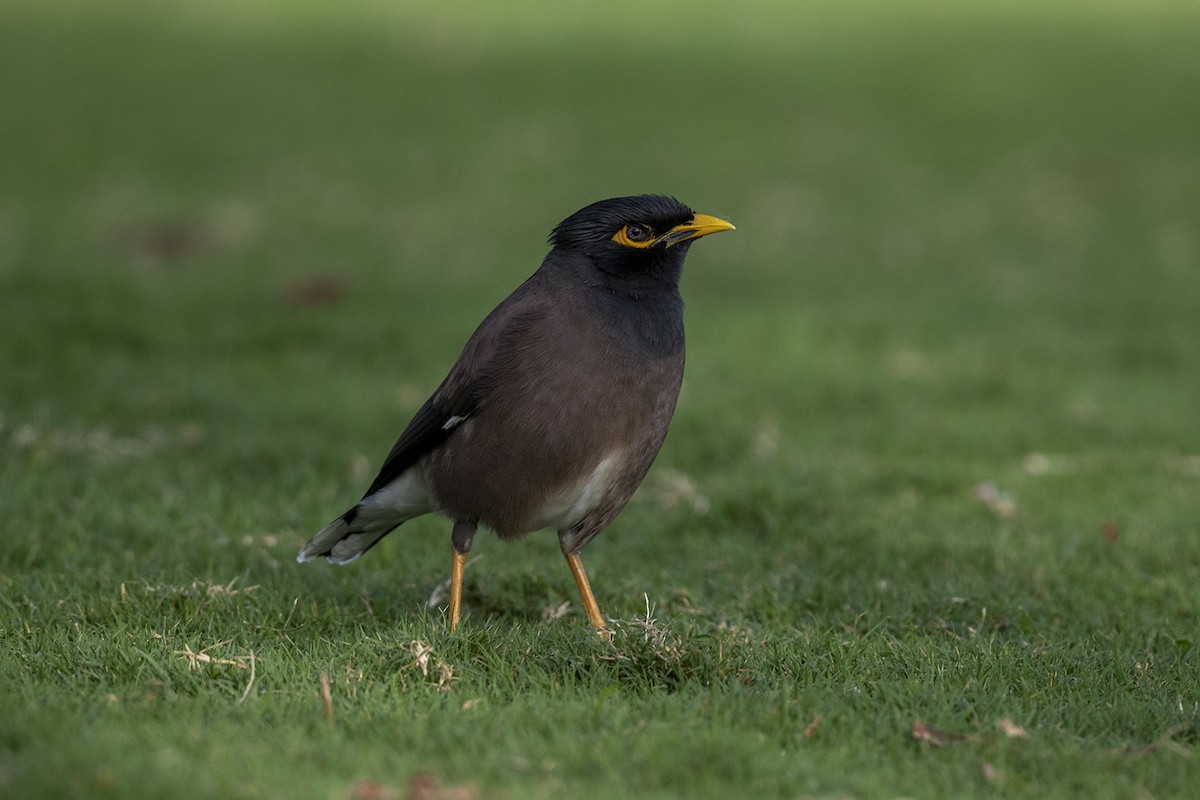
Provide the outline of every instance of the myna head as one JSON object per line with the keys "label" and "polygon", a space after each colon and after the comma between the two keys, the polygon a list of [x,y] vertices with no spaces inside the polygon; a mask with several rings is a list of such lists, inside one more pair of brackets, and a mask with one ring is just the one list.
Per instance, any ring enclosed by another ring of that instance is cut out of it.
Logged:
{"label": "myna head", "polygon": [[687,206],[672,197],[650,194],[602,200],[585,207],[561,222],[550,235],[549,242],[557,250],[574,251],[586,256],[599,270],[614,277],[631,279],[648,278],[677,282],[689,247],[695,239],[709,234],[735,229],[732,224],[716,217],[695,213]]}

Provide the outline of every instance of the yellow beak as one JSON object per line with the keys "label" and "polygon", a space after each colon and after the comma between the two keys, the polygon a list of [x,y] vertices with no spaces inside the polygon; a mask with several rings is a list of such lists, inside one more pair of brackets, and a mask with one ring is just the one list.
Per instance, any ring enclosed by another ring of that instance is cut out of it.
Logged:
{"label": "yellow beak", "polygon": [[679,243],[711,234],[735,229],[734,225],[717,217],[701,214],[694,214],[692,220],[673,228],[654,241],[653,246],[661,245],[669,247]]}

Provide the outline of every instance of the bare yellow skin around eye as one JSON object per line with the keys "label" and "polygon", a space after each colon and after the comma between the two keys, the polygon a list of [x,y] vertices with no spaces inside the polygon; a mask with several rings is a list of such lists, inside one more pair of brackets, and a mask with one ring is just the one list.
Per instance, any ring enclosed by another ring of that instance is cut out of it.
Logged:
{"label": "bare yellow skin around eye", "polygon": [[654,243],[655,239],[652,231],[644,226],[638,226],[650,233],[650,237],[645,241],[635,241],[629,238],[627,232],[628,226],[623,226],[611,239],[621,245],[635,248],[644,249],[648,248]]}

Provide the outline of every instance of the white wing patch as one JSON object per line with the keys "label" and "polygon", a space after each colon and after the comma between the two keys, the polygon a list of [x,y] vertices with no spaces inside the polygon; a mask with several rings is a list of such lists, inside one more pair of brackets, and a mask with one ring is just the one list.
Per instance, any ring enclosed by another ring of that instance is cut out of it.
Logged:
{"label": "white wing patch", "polygon": [[466,416],[452,415],[454,416],[449,417],[442,426],[442,429],[449,431],[456,427],[468,418]]}

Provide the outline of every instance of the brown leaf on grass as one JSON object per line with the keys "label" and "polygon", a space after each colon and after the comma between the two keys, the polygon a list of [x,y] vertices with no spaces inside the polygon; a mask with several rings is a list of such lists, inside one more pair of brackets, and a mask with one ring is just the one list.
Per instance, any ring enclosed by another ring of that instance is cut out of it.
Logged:
{"label": "brown leaf on grass", "polygon": [[981,766],[981,774],[988,783],[996,784],[1001,782],[1003,778],[1003,773],[991,763],[983,762]]}
{"label": "brown leaf on grass", "polygon": [[477,800],[480,794],[478,788],[472,784],[459,784],[442,787],[436,776],[428,772],[415,772],[410,776],[407,794],[407,800]]}
{"label": "brown leaf on grass", "polygon": [[1100,532],[1107,546],[1111,547],[1116,544],[1119,537],[1119,528],[1114,522],[1107,520],[1100,525]]}
{"label": "brown leaf on grass", "polygon": [[1185,745],[1175,739],[1179,735],[1194,732],[1194,725],[1177,725],[1163,732],[1155,741],[1141,745],[1128,745],[1124,747],[1109,748],[1102,751],[1107,756],[1144,756],[1160,750],[1165,750],[1185,758],[1192,758],[1194,754],[1194,748],[1189,745]]}
{"label": "brown leaf on grass", "polygon": [[119,235],[119,243],[130,255],[144,260],[160,262],[172,261],[202,253],[211,247],[215,238],[207,224],[196,218],[179,218],[139,222],[132,225]]}
{"label": "brown leaf on grass", "polygon": [[1008,738],[1029,738],[1029,732],[1015,723],[1011,718],[1006,717],[996,721],[996,728]]}
{"label": "brown leaf on grass", "polygon": [[912,737],[918,741],[923,741],[937,747],[945,747],[954,744],[975,742],[979,740],[979,736],[944,731],[927,726],[921,720],[915,720],[912,727]]}
{"label": "brown leaf on grass", "polygon": [[1159,749],[1159,743],[1153,743],[1144,745],[1108,748],[1102,751],[1105,756],[1118,756],[1129,755],[1138,756],[1147,755],[1153,753]]}
{"label": "brown leaf on grass", "polygon": [[184,423],[179,426],[177,433],[177,440],[184,445],[191,447],[198,445],[204,440],[204,429],[199,425],[195,423]]}
{"label": "brown leaf on grass", "polygon": [[816,714],[812,719],[803,729],[803,735],[806,740],[812,738],[816,733],[823,721],[823,717],[819,714]]}
{"label": "brown leaf on grass", "polygon": [[428,772],[415,772],[410,776],[407,794],[408,800],[437,800],[439,789],[439,783],[436,777]]}
{"label": "brown leaf on grass", "polygon": [[290,308],[312,308],[332,306],[339,302],[345,295],[347,283],[342,276],[331,273],[325,273],[296,280],[283,287],[281,298],[284,305]]}
{"label": "brown leaf on grass", "polygon": [[351,787],[351,800],[400,800],[402,796],[399,788],[364,779],[355,782]]}
{"label": "brown leaf on grass", "polygon": [[977,501],[985,506],[998,517],[1007,519],[1014,516],[1017,509],[1015,500],[1010,493],[1002,490],[994,483],[989,480],[975,485],[974,490],[974,496]]}

